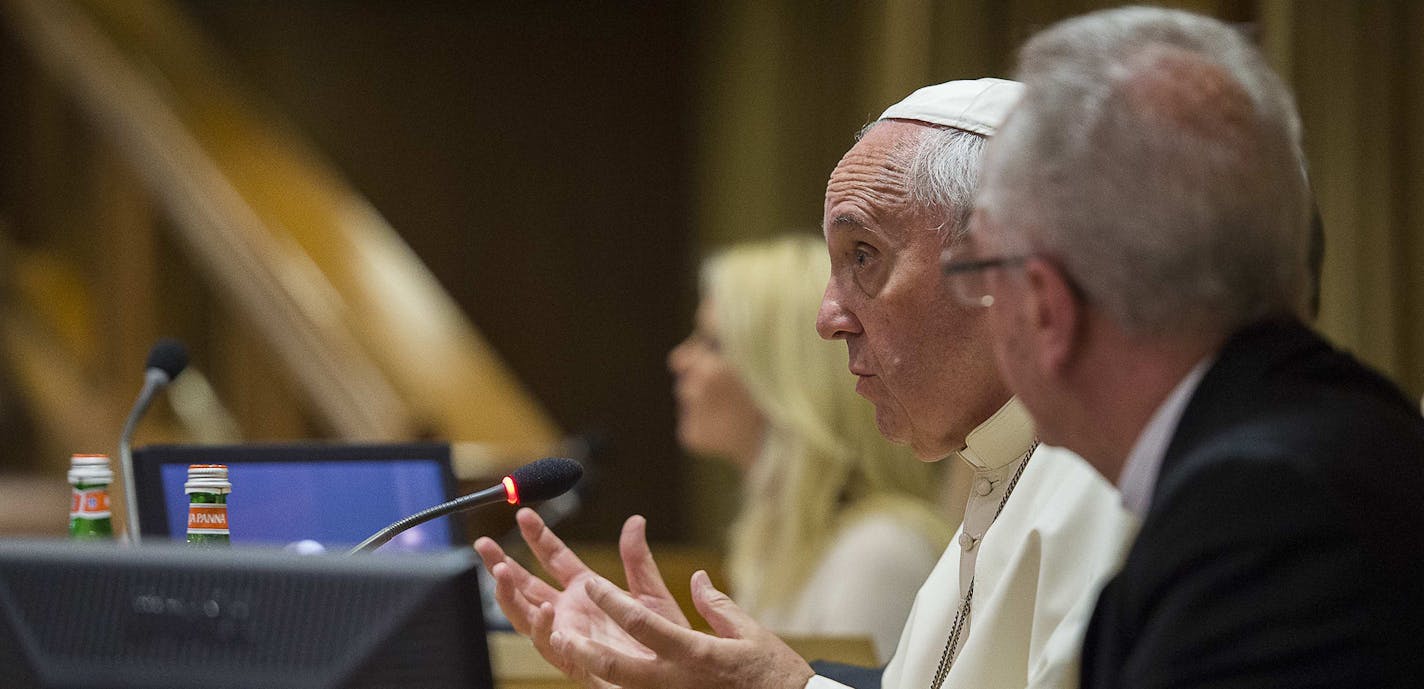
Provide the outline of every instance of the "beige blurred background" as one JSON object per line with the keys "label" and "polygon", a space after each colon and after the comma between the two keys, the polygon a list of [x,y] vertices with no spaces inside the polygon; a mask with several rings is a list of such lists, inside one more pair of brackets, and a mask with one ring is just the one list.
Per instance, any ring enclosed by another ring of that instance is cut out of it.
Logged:
{"label": "beige blurred background", "polygon": [[[140,384],[143,354],[160,334],[187,340],[195,363],[140,431],[138,442],[443,438],[460,442],[461,472],[471,483],[577,436],[593,444],[597,484],[584,513],[565,529],[575,538],[611,539],[626,514],[647,513],[653,538],[717,548],[736,492],[729,469],[683,456],[673,440],[673,405],[663,356],[690,328],[699,255],[727,242],[818,226],[825,178],[860,126],[915,87],[954,78],[1009,75],[1014,48],[1031,32],[1066,16],[1117,3],[1023,0],[845,2],[728,0],[666,3],[127,0],[0,0],[0,461],[0,532],[58,533],[63,527],[64,469],[70,452],[114,450],[121,421]],[[1339,345],[1382,369],[1416,397],[1424,387],[1424,75],[1424,3],[1405,0],[1166,3],[1223,18],[1251,33],[1297,93],[1327,238],[1320,328]]]}

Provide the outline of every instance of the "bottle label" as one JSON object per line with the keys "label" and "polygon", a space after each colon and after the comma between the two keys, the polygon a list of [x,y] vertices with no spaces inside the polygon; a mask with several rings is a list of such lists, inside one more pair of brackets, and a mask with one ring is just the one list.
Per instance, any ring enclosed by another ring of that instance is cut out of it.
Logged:
{"label": "bottle label", "polygon": [[70,519],[107,519],[111,517],[108,489],[102,488],[92,488],[90,489],[72,489]]}
{"label": "bottle label", "polygon": [[195,503],[190,505],[187,526],[187,533],[191,535],[229,535],[227,516],[227,504],[199,504]]}

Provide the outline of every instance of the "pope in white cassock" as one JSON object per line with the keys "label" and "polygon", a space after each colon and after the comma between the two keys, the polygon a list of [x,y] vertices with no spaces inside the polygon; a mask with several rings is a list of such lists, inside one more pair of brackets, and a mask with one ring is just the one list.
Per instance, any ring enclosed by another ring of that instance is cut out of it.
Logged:
{"label": "pope in white cassock", "polygon": [[[1080,640],[1101,584],[1116,567],[1136,527],[1113,488],[1075,454],[1036,443],[1032,421],[998,378],[981,309],[957,304],[948,282],[965,276],[942,274],[941,254],[951,260],[972,203],[983,145],[1005,118],[1022,90],[1019,84],[994,78],[927,86],[887,110],[861,137],[831,174],[823,223],[833,270],[816,323],[821,336],[845,341],[858,392],[876,405],[877,424],[888,439],[909,444],[927,462],[954,455],[974,469],[964,524],[919,593],[881,684],[886,689],[1076,687]],[[692,631],[664,585],[644,539],[642,518],[630,518],[619,541],[630,589],[625,592],[593,573],[527,509],[519,514],[520,527],[538,559],[563,588],[555,588],[533,577],[486,538],[475,544],[496,580],[498,600],[518,631],[530,636],[545,658],[587,686],[819,689],[844,685],[816,674],[808,664],[714,588],[702,571],[692,577],[693,602],[716,635]],[[1009,263],[975,266],[975,270],[1012,270]]]}

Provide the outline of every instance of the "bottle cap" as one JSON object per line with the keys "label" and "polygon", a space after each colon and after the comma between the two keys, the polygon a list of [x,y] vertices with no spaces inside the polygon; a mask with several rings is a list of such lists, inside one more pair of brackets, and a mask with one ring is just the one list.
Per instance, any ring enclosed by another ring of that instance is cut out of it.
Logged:
{"label": "bottle cap", "polygon": [[227,465],[206,464],[202,465],[189,465],[188,474],[188,479],[184,487],[186,493],[206,493],[229,494],[231,490],[231,484],[228,478],[228,469]]}
{"label": "bottle cap", "polygon": [[68,480],[71,485],[86,484],[107,484],[112,483],[113,473],[110,467],[110,458],[103,454],[73,454],[71,460],[71,468],[68,473]]}

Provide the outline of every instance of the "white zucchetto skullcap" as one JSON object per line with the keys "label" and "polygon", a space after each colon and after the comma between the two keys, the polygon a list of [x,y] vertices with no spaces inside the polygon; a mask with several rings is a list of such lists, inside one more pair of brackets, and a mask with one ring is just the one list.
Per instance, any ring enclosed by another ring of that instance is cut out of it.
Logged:
{"label": "white zucchetto skullcap", "polygon": [[992,136],[1019,99],[1024,89],[1022,83],[996,78],[983,78],[975,80],[959,80],[920,88],[898,103],[889,107],[879,119],[898,119],[911,120],[952,127],[985,136]]}

